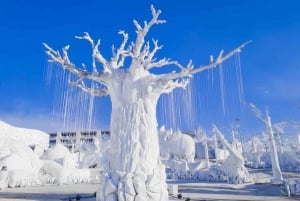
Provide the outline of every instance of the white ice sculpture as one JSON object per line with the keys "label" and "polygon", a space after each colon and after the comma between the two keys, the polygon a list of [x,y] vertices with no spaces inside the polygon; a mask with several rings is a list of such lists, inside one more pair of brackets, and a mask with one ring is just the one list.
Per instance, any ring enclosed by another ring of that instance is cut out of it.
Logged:
{"label": "white ice sculpture", "polygon": [[[41,168],[44,162],[39,158],[44,149],[48,148],[49,139],[49,135],[41,131],[30,129],[15,127],[4,122],[0,121],[0,171],[0,188],[8,187],[25,186],[35,185],[40,182],[38,176]],[[34,151],[29,147],[35,147]]]}
{"label": "white ice sculpture", "polygon": [[[43,163],[39,158],[37,154],[34,153],[31,148],[20,141],[16,141],[9,139],[5,141],[0,141],[0,170],[5,168],[5,172],[1,172],[2,178],[4,173],[7,175],[6,187],[10,187],[27,186],[36,185],[39,181],[38,175]],[[6,186],[0,181],[2,184],[2,188]]]}
{"label": "white ice sculpture", "polygon": [[282,174],[279,162],[276,144],[275,142],[273,128],[270,115],[268,110],[266,110],[266,112],[265,117],[260,110],[258,110],[254,104],[250,104],[250,106],[252,110],[261,121],[264,122],[267,128],[267,132],[269,139],[270,146],[270,150],[272,165],[273,179],[271,180],[275,182],[275,183],[280,182],[284,181],[283,180]]}
{"label": "white ice sculpture", "polygon": [[208,143],[208,139],[206,134],[204,134],[203,139],[204,146],[205,150],[204,148],[205,152],[205,168],[209,168],[210,166],[209,158]]}
{"label": "white ice sculpture", "polygon": [[256,168],[261,168],[265,165],[263,160],[262,159],[263,154],[265,153],[264,146],[260,139],[257,137],[253,137],[243,144],[243,154],[246,160],[246,164],[251,167]]}
{"label": "white ice sculpture", "polygon": [[38,130],[25,128],[17,127],[13,126],[2,121],[0,121],[0,141],[2,142],[6,142],[7,140],[16,141],[28,146],[32,146],[33,147],[38,146],[40,150],[41,149],[44,150],[48,149],[49,145],[49,135],[46,133]]}
{"label": "white ice sculpture", "polygon": [[189,162],[194,162],[195,154],[195,143],[192,137],[183,133],[179,131],[174,132],[171,130],[164,130],[162,127],[159,131],[160,154],[163,158],[168,159],[174,159]]}
{"label": "white ice sculpture", "polygon": [[[128,34],[123,31],[119,31],[119,35],[123,36],[123,41],[117,50],[113,45],[111,59],[104,58],[99,49],[100,41],[94,42],[88,33],[76,38],[86,40],[92,45],[92,69],[90,73],[84,65],[81,69],[71,62],[68,56],[69,45],[64,48],[61,53],[44,44],[51,61],[59,64],[62,68],[67,70],[79,78],[72,83],[72,84],[95,96],[104,96],[109,95],[112,103],[112,109],[110,125],[111,137],[110,161],[106,170],[106,175],[97,194],[97,200],[106,201],[134,201],[144,200],[163,201],[168,200],[167,188],[165,180],[165,169],[160,160],[159,155],[159,145],[157,131],[156,106],[160,95],[164,93],[170,93],[176,88],[185,88],[192,75],[213,68],[240,51],[248,42],[243,44],[226,55],[223,55],[224,51],[221,51],[217,59],[209,64],[195,68],[191,61],[185,66],[176,61],[165,58],[158,60],[155,56],[156,52],[162,48],[156,40],[152,40],[153,45],[148,41],[144,41],[148,32],[153,25],[165,23],[165,20],[158,19],[161,11],[151,6],[152,18],[149,22],[145,21],[142,25],[135,20],[133,21],[136,28],[137,35],[135,41],[128,44]],[[150,69],[157,68],[162,68],[171,64],[179,70],[158,75],[152,73]],[[95,87],[89,85],[90,81],[97,83]]]}
{"label": "white ice sculpture", "polygon": [[227,176],[229,181],[232,183],[242,183],[251,181],[250,175],[244,165],[244,159],[241,153],[237,150],[232,147],[227,141],[224,136],[218,128],[214,125],[213,130],[224,146],[229,152],[229,156],[220,166],[221,171]]}
{"label": "white ice sculpture", "polygon": [[209,157],[208,140],[209,140],[204,129],[200,128],[199,129],[198,128],[196,132],[197,140],[197,141],[201,142],[201,143],[203,147],[204,157],[205,161],[204,162],[204,168],[208,169],[210,166]]}

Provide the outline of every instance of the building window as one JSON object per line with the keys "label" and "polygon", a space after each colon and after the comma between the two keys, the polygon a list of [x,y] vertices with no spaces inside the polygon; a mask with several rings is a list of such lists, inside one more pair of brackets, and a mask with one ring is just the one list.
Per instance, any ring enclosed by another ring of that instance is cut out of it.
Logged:
{"label": "building window", "polygon": [[76,136],[76,132],[62,132],[61,135],[63,137],[75,137]]}
{"label": "building window", "polygon": [[82,137],[92,137],[96,136],[97,132],[95,131],[82,131],[81,134]]}
{"label": "building window", "polygon": [[48,142],[51,144],[55,144],[56,143],[56,139],[52,139]]}
{"label": "building window", "polygon": [[104,130],[102,131],[101,132],[102,137],[104,135],[110,135],[110,130]]}

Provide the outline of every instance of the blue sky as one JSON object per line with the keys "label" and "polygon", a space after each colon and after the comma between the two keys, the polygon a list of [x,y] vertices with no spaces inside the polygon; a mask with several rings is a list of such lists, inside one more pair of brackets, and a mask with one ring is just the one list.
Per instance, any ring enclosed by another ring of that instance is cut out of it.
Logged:
{"label": "blue sky", "polygon": [[[281,1],[277,0],[231,0],[223,1],[219,0],[201,1],[178,0],[170,1],[123,1],[119,0],[103,1],[92,0],[88,1],[79,0],[67,1],[56,0],[46,1],[30,0],[26,1],[16,0],[2,0],[0,4],[0,42],[1,46],[0,63],[0,120],[19,126],[52,131],[60,127],[60,122],[52,118],[54,91],[46,83],[45,74],[47,63],[42,43],[46,42],[54,48],[59,49],[67,44],[71,44],[70,55],[75,63],[89,63],[90,50],[84,42],[75,40],[74,35],[80,35],[87,30],[93,38],[101,38],[102,42],[101,49],[106,56],[110,56],[110,48],[112,44],[119,44],[120,38],[117,32],[125,29],[129,34],[130,39],[134,40],[135,35],[132,20],[136,19],[140,22],[151,17],[150,6],[152,4],[163,11],[161,18],[166,19],[167,23],[153,28],[149,34],[163,44],[165,48],[157,55],[169,57],[184,63],[192,59],[196,66],[207,63],[210,54],[217,54],[219,50],[223,49],[228,51],[248,40],[254,41],[242,51],[241,58],[245,101],[253,103],[263,110],[268,105],[274,122],[287,121],[300,121],[300,68],[299,64],[300,52],[300,2],[296,0]],[[262,126],[247,109],[243,109],[241,120],[241,128],[246,132],[253,132]],[[104,117],[100,127],[108,127],[109,117],[108,110],[103,110]]]}

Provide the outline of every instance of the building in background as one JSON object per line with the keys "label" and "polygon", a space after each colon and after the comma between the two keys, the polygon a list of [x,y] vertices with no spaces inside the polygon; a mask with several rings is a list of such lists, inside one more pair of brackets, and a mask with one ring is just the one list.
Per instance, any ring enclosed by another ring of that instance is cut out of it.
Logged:
{"label": "building in background", "polygon": [[52,147],[57,143],[60,143],[67,147],[70,151],[78,150],[81,144],[92,144],[94,143],[96,138],[101,138],[106,137],[106,138],[110,136],[110,130],[91,130],[89,131],[65,131],[61,132],[49,133],[49,146]]}

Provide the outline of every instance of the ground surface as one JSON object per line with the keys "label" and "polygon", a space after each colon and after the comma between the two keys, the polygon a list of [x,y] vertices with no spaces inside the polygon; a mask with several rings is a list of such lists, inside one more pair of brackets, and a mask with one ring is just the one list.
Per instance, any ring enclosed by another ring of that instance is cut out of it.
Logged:
{"label": "ground surface", "polygon": [[[86,196],[92,197],[96,190],[98,184],[74,184],[70,185],[49,185],[32,187],[14,188],[8,188],[0,191],[0,201],[50,201],[66,200],[68,201],[70,197],[76,197],[76,195],[81,195],[81,197],[88,197]],[[96,199],[94,198],[89,198],[80,200],[87,201],[91,201]]]}
{"label": "ground surface", "polygon": [[[281,188],[277,185],[267,184],[255,184],[255,183],[235,185],[231,184],[202,183],[180,183],[178,187],[179,192],[183,198],[189,198],[193,201],[213,201],[211,200],[218,201],[250,201],[257,200],[261,201],[270,200],[293,200],[296,198],[289,198],[281,192]],[[179,200],[174,198],[173,198],[170,200]]]}
{"label": "ground surface", "polygon": [[[178,193],[182,194],[184,199],[189,197],[192,201],[206,200],[209,201],[213,200],[217,201],[232,200],[236,201],[257,200],[294,200],[297,198],[287,198],[280,190],[280,186],[268,184],[243,184],[239,185],[214,183],[201,183],[181,181],[173,181],[172,184],[178,184]],[[0,201],[48,201],[69,200],[70,196],[75,198],[79,193],[81,196],[83,201],[95,201],[95,198],[92,198],[93,194],[96,190],[98,184],[74,184],[70,185],[64,185],[60,186],[56,185],[50,185],[35,187],[11,188],[0,190]],[[176,194],[169,199],[173,201],[178,200]],[[83,198],[88,196],[91,198]]]}
{"label": "ground surface", "polygon": [[[253,177],[254,181],[253,183],[234,185],[236,184],[218,183],[195,182],[191,181],[168,181],[168,183],[178,185],[178,193],[170,197],[170,201],[175,201],[179,199],[177,197],[180,193],[185,201],[188,197],[192,201],[265,201],[270,200],[274,201],[279,200],[281,201],[300,200],[300,197],[294,197],[288,198],[283,191],[282,187],[278,185],[274,185],[270,184],[271,172],[270,170],[251,170],[249,171]],[[0,191],[0,201],[55,201],[64,200],[69,201],[69,198],[74,198],[78,195],[80,195],[82,201],[95,201],[94,193],[99,185],[97,182],[93,184],[86,184],[56,185],[48,185],[32,187],[14,188],[8,188]],[[296,178],[300,175],[296,173],[284,173],[284,178]]]}

